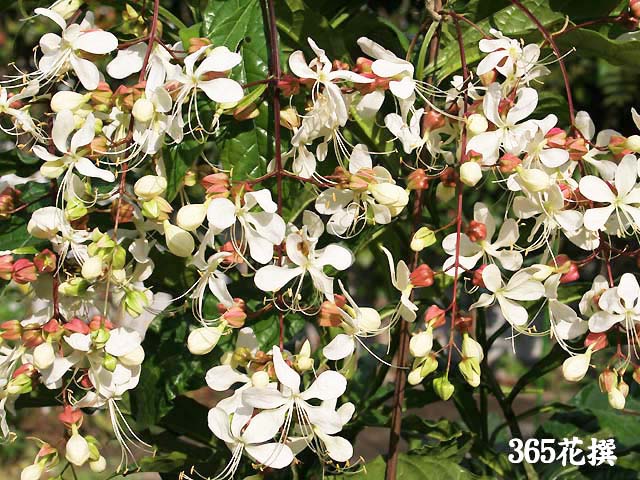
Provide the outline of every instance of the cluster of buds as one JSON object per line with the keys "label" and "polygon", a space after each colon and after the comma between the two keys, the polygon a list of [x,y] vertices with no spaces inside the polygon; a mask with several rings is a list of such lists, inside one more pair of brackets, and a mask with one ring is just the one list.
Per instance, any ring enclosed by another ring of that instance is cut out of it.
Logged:
{"label": "cluster of buds", "polygon": [[14,259],[13,255],[9,254],[0,256],[0,279],[8,281],[12,281],[19,285],[25,285],[36,281],[39,275],[52,273],[56,267],[56,255],[48,249],[45,249],[34,255],[32,260],[26,258]]}
{"label": "cluster of buds", "polygon": [[414,359],[411,370],[408,376],[408,382],[412,385],[416,385],[420,383],[429,375],[437,369],[438,363],[436,355],[432,352],[433,342],[433,330],[445,324],[445,312],[439,306],[433,305],[426,310],[424,317],[424,321],[426,329],[414,334],[411,339],[409,345],[410,352]]}

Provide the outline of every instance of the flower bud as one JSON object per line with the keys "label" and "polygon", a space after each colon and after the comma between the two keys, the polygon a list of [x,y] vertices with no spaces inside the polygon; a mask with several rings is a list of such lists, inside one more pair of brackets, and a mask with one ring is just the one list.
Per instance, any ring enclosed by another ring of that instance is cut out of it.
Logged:
{"label": "flower bud", "polygon": [[430,374],[436,370],[438,366],[438,362],[435,355],[432,353],[427,355],[421,367],[420,374],[424,377]]}
{"label": "flower bud", "polygon": [[262,370],[254,373],[251,377],[251,382],[254,387],[266,387],[269,383],[270,379],[269,375],[266,371]]}
{"label": "flower bud", "polygon": [[424,287],[429,287],[433,285],[434,281],[434,274],[431,268],[426,264],[420,264],[415,270],[411,272],[410,277],[410,284],[417,288]]}
{"label": "flower bud", "polygon": [[309,357],[301,357],[296,360],[296,366],[299,371],[304,372],[313,369],[314,361],[314,359]]}
{"label": "flower bud", "polygon": [[416,231],[411,241],[410,247],[413,251],[418,252],[432,245],[436,242],[436,235],[432,230],[425,226],[423,226]]}
{"label": "flower bud", "polygon": [[164,177],[151,175],[146,175],[139,179],[134,186],[134,191],[137,196],[143,200],[150,200],[163,194],[167,187],[167,181]]}
{"label": "flower bud", "polygon": [[13,263],[12,273],[12,277],[13,281],[19,284],[25,284],[30,283],[37,280],[37,271],[35,266],[33,262],[27,259],[23,258],[18,260]]}
{"label": "flower bud", "polygon": [[10,320],[3,322],[0,326],[0,337],[5,340],[14,341],[20,339],[22,332],[22,326],[18,320]]}
{"label": "flower bud", "polygon": [[142,313],[149,303],[149,299],[144,292],[137,290],[133,289],[127,291],[124,300],[124,305],[126,310],[130,315],[134,317],[138,317]]}
{"label": "flower bud", "polygon": [[146,123],[150,121],[155,113],[155,107],[151,101],[145,98],[140,98],[133,104],[132,114],[135,119],[136,120],[142,123]]}
{"label": "flower bud", "polygon": [[73,407],[69,405],[66,405],[63,410],[63,412],[58,415],[58,419],[68,428],[72,428],[74,425],[79,426],[82,421],[83,417],[82,411]]}
{"label": "flower bud", "polygon": [[467,128],[468,132],[472,135],[477,135],[484,132],[488,129],[488,122],[486,118],[482,115],[478,114],[471,114],[467,119]]}
{"label": "flower bud", "polygon": [[106,370],[110,372],[114,372],[118,364],[118,361],[116,357],[111,355],[105,352],[103,360],[102,365]]}
{"label": "flower bud", "polygon": [[518,174],[518,183],[527,190],[533,193],[540,192],[548,188],[551,183],[551,179],[544,171],[537,169],[524,169],[519,166],[517,170]]}
{"label": "flower bud", "polygon": [[55,254],[48,249],[44,249],[36,255],[33,260],[34,264],[36,268],[39,273],[52,273],[56,268],[57,262],[57,258]]}
{"label": "flower bud", "polygon": [[481,377],[480,376],[480,366],[477,358],[473,358],[469,357],[471,358],[466,358],[459,363],[458,367],[461,373],[469,385],[475,388],[479,386]]}
{"label": "flower bud", "polygon": [[446,401],[453,395],[455,388],[453,384],[452,385],[447,376],[442,376],[437,378],[433,382],[433,387],[435,392],[442,400]]}
{"label": "flower bud", "polygon": [[425,131],[429,131],[441,128],[446,124],[446,119],[444,115],[434,110],[430,110],[424,114],[422,120],[422,126]]}
{"label": "flower bud", "polygon": [[585,339],[584,346],[589,347],[592,352],[595,352],[604,348],[608,346],[608,341],[607,337],[606,332],[594,333],[590,332]]}
{"label": "flower bud", "polygon": [[179,257],[187,257],[191,254],[195,247],[195,243],[192,235],[188,232],[179,227],[172,225],[169,221],[164,221],[164,230],[167,247],[171,253]]}
{"label": "flower bud", "polygon": [[90,453],[88,443],[85,438],[78,434],[76,429],[68,441],[66,445],[65,458],[74,465],[81,466],[89,459]]}
{"label": "flower bud", "polygon": [[39,480],[44,472],[44,466],[40,463],[35,463],[30,465],[23,469],[21,473],[20,480]]}
{"label": "flower bud", "polygon": [[412,370],[411,370],[407,378],[408,383],[413,386],[417,385],[422,382],[422,381],[425,377],[421,375],[421,368],[417,368]]}
{"label": "flower bud", "polygon": [[625,397],[619,389],[614,387],[609,391],[608,396],[608,401],[610,406],[615,409],[620,410],[624,409],[626,401]]}
{"label": "flower bud", "polygon": [[128,367],[132,367],[136,366],[141,365],[144,360],[145,356],[145,352],[142,346],[138,345],[135,349],[128,353],[124,355],[119,356],[118,359],[122,364]]}
{"label": "flower bud", "polygon": [[636,19],[640,19],[640,0],[630,0],[629,3],[629,8],[631,13]]}
{"label": "flower bud", "polygon": [[487,235],[487,229],[485,224],[474,220],[472,220],[469,224],[467,229],[465,233],[469,238],[473,242],[477,242],[486,239]]}
{"label": "flower bud", "polygon": [[86,259],[82,266],[81,272],[83,277],[88,281],[92,281],[96,279],[102,275],[104,266],[101,258],[97,256],[93,256]]}
{"label": "flower bud", "polygon": [[26,373],[22,373],[15,375],[18,370],[14,373],[15,377],[10,380],[7,384],[6,388],[6,392],[11,395],[20,395],[31,392],[33,388],[33,383],[30,374]]}
{"label": "flower bud", "polygon": [[424,169],[419,168],[413,171],[408,177],[407,188],[410,190],[424,190],[428,188],[429,181],[426,173]]}
{"label": "flower bud", "polygon": [[84,0],[58,0],[51,6],[51,10],[57,13],[61,16],[66,20],[73,16],[73,15],[81,6],[84,2]]}
{"label": "flower bud", "polygon": [[589,364],[592,352],[589,348],[585,353],[572,356],[568,358],[563,362],[562,371],[565,379],[571,382],[578,382],[585,376],[589,368]]}
{"label": "flower bud", "polygon": [[224,173],[219,173],[215,174],[211,174],[204,177],[201,181],[203,188],[205,188],[207,195],[212,198],[216,198],[220,197],[225,198],[229,196],[229,191],[230,185],[228,175]]}
{"label": "flower bud", "polygon": [[629,386],[625,381],[624,383],[624,379],[621,377],[617,388],[618,388],[625,398],[628,396],[629,392]]}
{"label": "flower bud", "polygon": [[501,173],[508,174],[514,172],[517,168],[523,162],[520,158],[515,155],[509,153],[505,153],[500,159],[498,163],[498,168]]}
{"label": "flower bud", "polygon": [[89,462],[89,466],[92,472],[96,473],[100,473],[104,471],[105,470],[107,465],[105,457],[104,458],[101,454],[98,459],[94,461]]}
{"label": "flower bud", "polygon": [[445,323],[445,311],[436,305],[432,305],[427,308],[424,316],[424,320],[425,324],[430,325],[434,328],[441,326]]}
{"label": "flower bud", "polygon": [[640,153],[640,135],[633,135],[629,137],[628,137],[625,143],[625,148],[635,153]]}
{"label": "flower bud", "polygon": [[483,350],[481,345],[467,333],[463,334],[462,349],[462,355],[467,358],[475,358],[480,362],[484,359],[484,355]]}
{"label": "flower bud", "polygon": [[0,255],[0,279],[7,280],[11,280],[13,269],[13,255]]}
{"label": "flower bud", "polygon": [[466,185],[472,187],[476,185],[482,178],[482,171],[481,167],[477,162],[473,161],[469,161],[464,163],[460,167],[460,181]]}
{"label": "flower bud", "polygon": [[42,370],[46,369],[54,363],[55,357],[55,352],[50,342],[44,342],[39,345],[34,349],[33,354],[34,365],[37,369]]}
{"label": "flower bud", "polygon": [[68,296],[80,296],[86,292],[89,287],[89,283],[83,278],[77,277],[72,277],[71,279],[59,285],[58,289],[61,294]]}
{"label": "flower bud", "polygon": [[409,197],[407,191],[403,188],[397,185],[390,183],[380,183],[378,184],[370,184],[369,189],[376,201],[381,204],[389,207],[394,206],[400,206],[404,207],[408,202]]}
{"label": "flower bud", "polygon": [[431,351],[433,344],[433,335],[432,328],[429,327],[426,331],[423,331],[415,335],[411,338],[409,346],[411,355],[416,358],[420,358],[424,357]]}
{"label": "flower bud", "polygon": [[193,330],[189,335],[187,341],[187,345],[190,352],[195,355],[205,355],[213,350],[220,338],[223,332],[223,327],[219,326],[217,327],[203,327]]}
{"label": "flower bud", "polygon": [[86,104],[90,97],[88,95],[84,95],[71,91],[59,91],[53,95],[50,106],[53,112],[58,113],[64,110],[74,111]]}
{"label": "flower bud", "polygon": [[207,214],[207,206],[204,204],[191,204],[181,207],[177,214],[176,222],[179,227],[187,231],[194,231],[202,225]]}
{"label": "flower bud", "polygon": [[297,111],[294,107],[288,107],[280,111],[280,124],[285,128],[292,130],[299,128],[300,124],[300,120]]}
{"label": "flower bud", "polygon": [[370,333],[374,333],[379,329],[381,324],[381,320],[380,315],[376,309],[368,307],[361,307],[360,310],[361,316],[360,316],[358,325],[360,329],[366,332]]}

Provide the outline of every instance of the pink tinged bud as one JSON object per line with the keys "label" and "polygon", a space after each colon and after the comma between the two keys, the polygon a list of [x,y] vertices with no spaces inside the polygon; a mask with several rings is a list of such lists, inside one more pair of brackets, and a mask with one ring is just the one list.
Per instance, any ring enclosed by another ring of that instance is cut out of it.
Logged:
{"label": "pink tinged bud", "polygon": [[69,405],[65,405],[63,412],[58,415],[59,421],[64,424],[67,428],[71,428],[73,424],[74,425],[80,425],[83,418],[83,414],[81,410],[76,409]]}
{"label": "pink tinged bud", "polygon": [[617,373],[607,367],[599,376],[598,379],[599,386],[601,391],[607,393],[617,386],[618,382],[618,377]]}
{"label": "pink tinged bud", "polygon": [[431,325],[433,328],[437,328],[441,326],[445,323],[445,310],[444,310],[436,305],[431,305],[426,311],[424,317],[424,321],[427,325]]}
{"label": "pink tinged bud", "polygon": [[231,327],[236,328],[240,328],[243,326],[247,316],[245,312],[239,307],[234,306],[228,310],[223,314],[223,318],[228,322]]}
{"label": "pink tinged bud", "polygon": [[10,280],[12,276],[13,266],[13,259],[12,255],[2,255],[0,258],[0,279],[6,280]]}
{"label": "pink tinged bud", "polygon": [[363,57],[358,57],[356,61],[356,64],[354,68],[354,72],[362,74],[363,73],[367,73],[371,72],[371,68],[373,61],[373,60]]}
{"label": "pink tinged bud", "polygon": [[501,173],[507,174],[514,172],[519,165],[521,165],[522,161],[520,158],[515,155],[509,153],[505,153],[500,159],[498,163],[498,167]]}
{"label": "pink tinged bud", "polygon": [[227,174],[221,173],[211,174],[204,177],[201,181],[202,185],[205,189],[208,196],[213,196],[213,198],[220,197],[227,197],[229,194],[230,183]]}
{"label": "pink tinged bud", "polygon": [[37,271],[35,266],[33,262],[27,259],[20,259],[13,263],[12,276],[13,281],[19,284],[25,284],[33,282],[37,279]]}
{"label": "pink tinged bud", "polygon": [[20,339],[22,332],[22,328],[20,322],[17,320],[9,320],[11,321],[6,321],[0,324],[0,331],[2,332],[0,335],[4,340],[12,340],[12,341]]}
{"label": "pink tinged bud", "polygon": [[60,326],[59,322],[55,319],[50,319],[42,328],[43,331],[49,334],[54,334],[60,331],[62,327]]}
{"label": "pink tinged bud", "polygon": [[90,333],[90,329],[88,325],[79,318],[74,316],[71,320],[64,325],[65,330],[75,333],[87,334]]}
{"label": "pink tinged bud", "polygon": [[587,336],[585,340],[584,346],[589,348],[593,352],[600,350],[608,346],[608,341],[607,337],[606,332],[596,333],[590,332]]}
{"label": "pink tinged bud", "polygon": [[483,271],[487,266],[486,264],[479,266],[475,271],[473,271],[472,281],[473,285],[483,288],[486,288],[482,275]]}
{"label": "pink tinged bud", "polygon": [[584,353],[569,357],[563,363],[562,370],[564,378],[568,381],[575,382],[582,380],[586,374],[589,368],[589,364],[591,356],[591,350],[588,350]]}
{"label": "pink tinged bud", "polygon": [[476,242],[486,239],[487,233],[486,225],[480,222],[474,220],[470,222],[468,227],[465,233],[471,241]]}
{"label": "pink tinged bud", "polygon": [[90,452],[88,443],[84,437],[77,433],[74,433],[67,442],[66,446],[65,457],[69,462],[76,466],[81,466],[89,460]]}
{"label": "pink tinged bud", "polygon": [[425,264],[420,264],[410,275],[410,283],[415,287],[429,287],[433,285],[434,281],[434,274],[432,270],[429,266]]}
{"label": "pink tinged bud", "polygon": [[425,170],[420,168],[412,172],[408,177],[407,188],[410,190],[424,190],[428,188],[429,181]]}
{"label": "pink tinged bud", "polygon": [[625,398],[628,396],[629,392],[629,385],[625,382],[624,381],[622,377],[618,385],[618,388]]}
{"label": "pink tinged bud", "polygon": [[554,127],[545,135],[547,146],[551,148],[564,148],[566,141],[567,136],[565,131],[557,127]]}
{"label": "pink tinged bud", "polygon": [[38,253],[35,257],[33,261],[39,273],[50,273],[56,270],[57,260],[56,254],[49,250],[50,249],[46,249]]}

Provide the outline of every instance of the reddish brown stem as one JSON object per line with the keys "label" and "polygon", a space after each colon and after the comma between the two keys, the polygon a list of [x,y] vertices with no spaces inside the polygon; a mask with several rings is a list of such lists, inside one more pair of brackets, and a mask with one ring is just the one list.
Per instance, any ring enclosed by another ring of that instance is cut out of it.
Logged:
{"label": "reddish brown stem", "polygon": [[534,14],[518,0],[511,0],[512,4],[522,11],[534,24],[544,38],[549,44],[553,51],[558,61],[563,79],[568,105],[571,128],[573,132],[577,131],[575,127],[575,112],[571,88],[567,69],[561,53],[553,37],[540,21],[536,18]]}
{"label": "reddish brown stem", "polygon": [[153,14],[149,34],[149,43],[146,51],[141,70],[139,76],[138,83],[142,82],[145,78],[146,74],[146,70],[148,65],[151,54],[153,50],[154,43],[157,39],[157,32],[158,26],[159,12],[160,0],[154,0]]}

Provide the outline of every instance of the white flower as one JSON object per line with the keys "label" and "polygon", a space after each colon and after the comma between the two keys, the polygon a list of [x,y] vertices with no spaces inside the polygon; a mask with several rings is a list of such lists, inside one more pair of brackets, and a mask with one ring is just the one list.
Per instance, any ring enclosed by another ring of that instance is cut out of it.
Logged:
{"label": "white flower", "polygon": [[227,288],[228,277],[218,269],[223,259],[231,255],[229,252],[219,252],[210,256],[206,262],[200,262],[199,259],[194,259],[194,265],[199,269],[200,278],[194,287],[194,290],[191,296],[195,301],[191,304],[195,317],[206,324],[203,314],[203,308],[204,296],[207,286],[216,299],[228,308],[233,307],[234,300]]}
{"label": "white flower", "polygon": [[418,153],[425,142],[421,134],[421,119],[425,109],[418,109],[413,113],[408,125],[399,114],[391,113],[385,116],[384,122],[388,130],[402,143],[404,152],[408,154],[412,153],[414,149],[418,149]]}
{"label": "white flower", "polygon": [[562,275],[558,273],[550,276],[544,283],[545,291],[545,296],[548,300],[549,316],[551,327],[551,333],[565,350],[569,350],[564,341],[573,339],[585,333],[588,329],[588,323],[580,318],[572,308],[558,300],[557,290],[560,284],[560,279]]}
{"label": "white flower", "polygon": [[534,279],[530,273],[524,270],[519,271],[513,275],[505,286],[499,268],[495,265],[487,265],[482,272],[482,278],[486,288],[492,293],[490,294],[484,293],[480,296],[479,300],[472,305],[470,309],[486,307],[492,304],[497,300],[505,319],[515,327],[519,327],[525,325],[528,320],[528,314],[526,309],[516,302],[537,300],[545,294],[543,284]]}
{"label": "white flower", "polygon": [[333,278],[326,275],[323,270],[325,266],[329,265],[339,270],[344,270],[352,264],[353,256],[349,250],[337,244],[330,244],[321,249],[316,249],[318,238],[324,231],[324,227],[318,216],[312,212],[305,211],[303,228],[288,235],[286,239],[286,249],[289,265],[284,266],[274,265],[268,265],[261,268],[257,271],[254,280],[257,287],[266,292],[277,292],[293,279],[300,277],[293,295],[293,306],[298,305],[298,298],[304,277],[308,272],[316,289],[324,294],[328,300],[333,301]]}
{"label": "white flower", "polygon": [[589,368],[589,364],[591,356],[591,350],[587,349],[585,353],[575,355],[568,358],[563,362],[562,368],[562,372],[565,379],[571,382],[578,382],[585,376]]}
{"label": "white flower", "polygon": [[[388,170],[380,166],[373,167],[370,155],[363,144],[357,144],[354,148],[350,157],[348,169],[351,175],[362,175],[361,180],[366,183],[366,188],[355,190],[350,189],[328,188],[318,195],[315,204],[316,210],[322,215],[332,215],[327,223],[327,232],[335,236],[351,235],[357,233],[353,231],[360,221],[366,221],[373,217],[373,221],[377,224],[388,224],[394,216],[399,214],[408,201],[408,194],[404,188],[392,184],[396,183]],[[384,197],[380,184],[385,184],[393,185],[393,193]],[[387,203],[378,202],[378,198]]]}
{"label": "white flower", "polygon": [[42,129],[34,121],[31,116],[27,106],[19,109],[10,106],[20,101],[33,96],[37,94],[39,90],[39,85],[37,81],[31,81],[21,92],[9,97],[9,91],[5,88],[0,86],[0,114],[4,114],[11,117],[12,128],[7,128],[0,125],[0,129],[4,132],[10,135],[18,135],[24,132],[33,135],[35,139],[41,142],[45,141],[46,136]]}
{"label": "white flower", "polygon": [[138,150],[150,155],[157,153],[161,147],[165,134],[170,127],[167,113],[171,111],[172,104],[172,100],[169,94],[163,87],[158,87],[153,90],[145,92],[145,96],[138,99],[134,105],[134,119],[133,140],[139,146]]}
{"label": "white flower", "polygon": [[90,452],[88,443],[85,438],[76,432],[69,438],[66,444],[65,453],[65,457],[68,461],[77,466],[82,466],[89,458]]}
{"label": "white flower", "polygon": [[338,309],[342,318],[342,327],[345,333],[341,333],[335,336],[323,349],[323,355],[330,360],[339,360],[350,356],[355,351],[356,341],[362,343],[359,337],[365,337],[379,334],[381,321],[379,313],[375,309],[367,307],[359,307],[343,286],[339,281],[340,288],[350,304]]}
{"label": "white flower", "polygon": [[556,168],[560,167],[569,161],[569,151],[559,148],[548,148],[546,136],[551,129],[556,125],[558,119],[555,115],[551,114],[541,120],[533,122],[539,127],[525,148],[527,155],[526,160],[528,166],[532,163],[537,166],[539,162],[547,168]]}
{"label": "white flower", "polygon": [[632,273],[624,273],[620,279],[618,286],[613,288],[608,288],[600,297],[598,305],[602,310],[594,313],[589,320],[589,330],[595,333],[605,332],[619,322],[632,336],[636,328],[636,322],[640,322],[640,287],[636,278]]}
{"label": "white flower", "polygon": [[292,72],[297,76],[303,79],[310,79],[315,80],[313,91],[317,93],[321,85],[324,89],[323,94],[334,112],[340,125],[344,126],[348,118],[348,111],[347,106],[339,87],[336,83],[341,80],[348,80],[354,82],[363,84],[370,83],[374,80],[347,70],[333,70],[332,62],[328,58],[324,50],[318,47],[316,43],[309,37],[308,42],[317,57],[309,64],[307,64],[303,52],[299,50],[293,52],[289,58],[289,66]]}
{"label": "white flower", "polygon": [[538,127],[531,121],[520,123],[534,111],[538,102],[538,93],[532,88],[525,87],[519,90],[514,104],[505,115],[501,115],[499,110],[502,97],[500,84],[494,83],[488,87],[483,100],[483,111],[487,119],[495,125],[496,129],[482,133],[471,138],[467,144],[466,152],[474,151],[483,155],[482,164],[488,166],[494,165],[498,159],[500,146],[507,152],[517,155],[523,151],[530,137]]}
{"label": "white flower", "polygon": [[634,231],[640,229],[640,209],[635,205],[640,203],[640,187],[636,184],[637,176],[637,161],[634,155],[625,155],[616,169],[614,182],[616,194],[605,181],[595,176],[589,175],[581,178],[579,185],[580,193],[590,200],[609,205],[588,209],[584,215],[584,226],[589,230],[594,231],[603,230],[612,214],[616,213],[617,226],[625,232],[629,226]]}
{"label": "white flower", "polygon": [[[286,428],[282,434],[285,439],[292,424],[292,419],[295,412],[302,432],[311,437],[319,432],[330,436],[340,431],[344,424],[339,413],[332,408],[322,405],[316,406],[309,402],[315,400],[328,401],[333,402],[342,395],[346,388],[346,379],[340,373],[329,370],[322,372],[305,391],[300,392],[301,376],[285,362],[278,346],[274,346],[272,350],[273,362],[275,373],[281,385],[281,391],[270,386],[261,388],[257,387],[250,388],[245,391],[242,398],[246,405],[265,410],[259,414],[268,415],[269,420],[273,422],[277,431],[284,424]],[[313,445],[313,438],[307,438],[307,445]],[[321,440],[323,435],[317,435]]]}
{"label": "white flower", "polygon": [[499,261],[503,268],[512,271],[518,270],[521,266],[523,261],[522,254],[512,249],[519,238],[519,229],[516,221],[512,219],[507,219],[503,222],[495,242],[492,242],[496,227],[495,219],[485,204],[478,202],[474,205],[474,221],[485,226],[486,236],[475,241],[471,240],[467,234],[461,232],[459,249],[456,248],[457,234],[453,233],[444,238],[442,244],[444,251],[451,256],[443,263],[443,270],[449,275],[455,275],[456,250],[459,250],[458,264],[464,269],[469,270],[474,268],[478,262],[485,257],[489,259],[494,258]]}
{"label": "white flower", "polygon": [[[171,63],[173,58],[169,52],[162,46],[155,42],[148,60],[145,89],[151,91],[158,87],[163,85],[167,80],[174,80],[181,71],[180,67]],[[112,78],[119,79],[124,79],[129,76],[140,71],[143,65],[148,46],[146,42],[141,42],[121,50],[119,50],[116,56],[106,67],[107,72]],[[180,50],[182,45],[180,42],[170,47],[174,50]]]}
{"label": "white flower", "polygon": [[274,421],[272,412],[266,410],[253,416],[253,407],[242,406],[234,411],[232,415],[217,407],[210,409],[208,417],[208,424],[211,431],[220,439],[225,442],[232,453],[232,457],[226,468],[217,478],[232,478],[238,468],[243,452],[260,464],[271,468],[280,469],[290,465],[294,458],[293,453],[288,445],[278,442],[268,442],[277,434],[280,427],[278,420]]}
{"label": "white flower", "polygon": [[[270,262],[273,257],[273,250],[275,245],[279,245],[283,240],[286,227],[284,222],[277,213],[277,204],[271,199],[271,193],[267,188],[253,192],[248,192],[242,196],[236,196],[235,203],[225,198],[214,198],[208,206],[207,217],[210,225],[216,234],[229,228],[235,246],[238,252],[243,254],[248,244],[250,256],[256,261],[263,264]],[[250,211],[256,207],[261,207],[262,212]],[[237,231],[233,226],[237,223],[239,227]]]}
{"label": "white flower", "polygon": [[394,96],[398,99],[404,120],[415,98],[416,83],[413,78],[414,70],[412,63],[398,57],[392,52],[366,37],[361,37],[356,41],[365,54],[375,59],[371,66],[372,72],[378,77],[391,79],[389,82],[389,89]]}
{"label": "white flower", "polygon": [[62,30],[61,36],[53,33],[46,33],[40,40],[40,47],[43,54],[38,63],[38,71],[33,74],[38,81],[48,83],[72,69],[86,90],[95,90],[100,80],[100,73],[94,62],[83,58],[78,53],[83,52],[100,55],[105,54],[117,49],[118,41],[114,35],[98,28],[94,25],[92,12],[88,12],[80,24],[72,24],[67,26],[65,19],[54,11],[42,8],[37,8],[34,13],[51,18]]}
{"label": "white flower", "polygon": [[410,271],[403,259],[397,262],[397,266],[394,266],[394,260],[392,254],[384,247],[381,248],[387,257],[393,286],[401,293],[401,298],[393,317],[392,324],[399,318],[412,323],[415,320],[418,307],[411,301],[410,296],[413,286],[410,281]]}
{"label": "white flower", "polygon": [[82,175],[101,179],[107,182],[115,182],[115,175],[108,170],[98,168],[92,161],[81,154],[82,148],[91,144],[95,135],[95,119],[92,113],[88,115],[82,127],[72,135],[75,128],[75,121],[72,111],[66,110],[57,114],[53,123],[52,134],[53,141],[58,151],[62,152],[63,156],[57,156],[50,153],[43,147],[37,144],[33,148],[33,152],[41,159],[45,161],[40,170],[45,177],[56,178],[70,169],[74,169]]}

